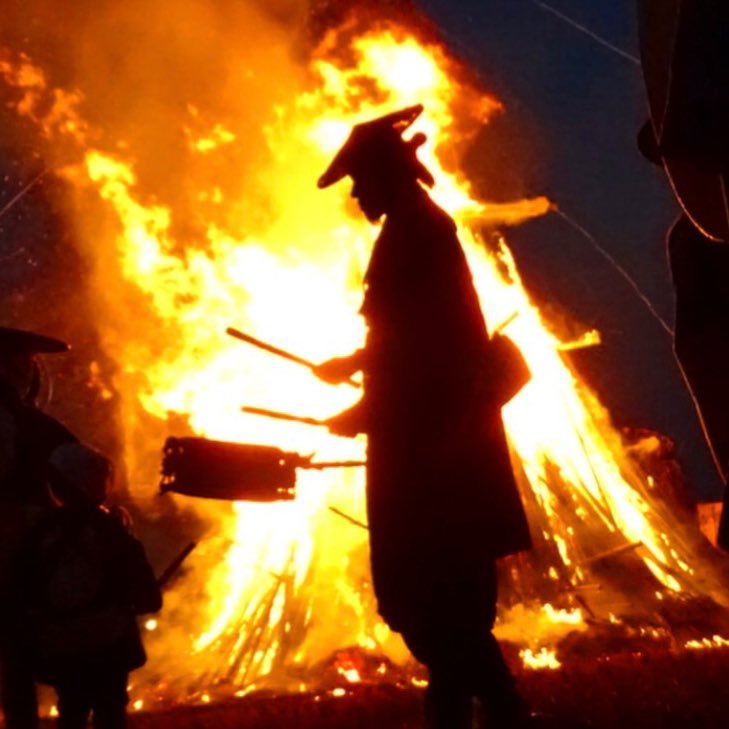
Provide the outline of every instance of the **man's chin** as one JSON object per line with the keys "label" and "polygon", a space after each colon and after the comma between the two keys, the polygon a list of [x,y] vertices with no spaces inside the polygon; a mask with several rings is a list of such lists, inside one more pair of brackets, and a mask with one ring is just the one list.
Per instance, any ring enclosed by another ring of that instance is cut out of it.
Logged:
{"label": "man's chin", "polygon": [[384,214],[383,212],[378,212],[363,210],[365,216],[370,223],[375,224],[379,223]]}

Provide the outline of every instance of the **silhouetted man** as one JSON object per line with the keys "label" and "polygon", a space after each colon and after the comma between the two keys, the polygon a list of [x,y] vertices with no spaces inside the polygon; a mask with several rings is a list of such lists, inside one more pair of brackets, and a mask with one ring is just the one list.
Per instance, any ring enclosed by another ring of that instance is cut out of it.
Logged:
{"label": "silhouetted man", "polygon": [[26,645],[20,626],[22,622],[12,592],[7,589],[11,559],[19,542],[31,527],[38,515],[49,505],[48,480],[48,465],[50,453],[61,444],[75,441],[74,436],[60,423],[35,407],[39,373],[36,354],[64,352],[68,349],[66,344],[56,339],[26,331],[0,327],[0,595],[0,690],[6,729],[32,729],[37,726],[37,708],[34,682]]}
{"label": "silhouetted man", "polygon": [[[710,240],[697,229],[686,216],[682,215],[674,224],[668,235],[668,252],[675,292],[675,316],[674,349],[683,374],[695,400],[702,425],[718,470],[725,484],[729,482],[729,245]],[[725,492],[718,542],[725,549],[729,549],[729,509],[726,502],[729,495]]]}
{"label": "silhouetted man", "polygon": [[[729,482],[729,254],[729,207],[726,200],[729,187],[729,4],[712,0],[638,0],[641,60],[652,117],[639,132],[638,145],[646,158],[662,166],[683,212],[667,235],[668,254],[675,291],[675,317],[674,350],[683,374],[695,402],[708,443],[724,483]],[[729,550],[729,489],[725,489],[718,543]]]}
{"label": "silhouetted man", "polygon": [[452,219],[431,200],[421,183],[432,186],[434,180],[415,155],[424,135],[405,141],[400,135],[423,110],[419,105],[357,126],[319,181],[324,188],[349,175],[353,181],[352,195],[371,223],[386,217],[366,271],[363,311],[368,330],[365,348],[350,356],[331,360],[318,368],[319,377],[334,383],[362,370],[366,392],[358,405],[327,421],[331,431],[343,435],[368,434],[367,500],[373,582],[380,613],[391,628],[401,633],[413,655],[429,669],[430,679],[425,706],[432,726],[441,729],[471,728],[472,698],[481,700],[493,727],[520,726],[528,714],[491,631],[496,616],[496,558],[531,547],[528,527],[513,476],[495,383],[490,378],[489,340],[475,289]]}

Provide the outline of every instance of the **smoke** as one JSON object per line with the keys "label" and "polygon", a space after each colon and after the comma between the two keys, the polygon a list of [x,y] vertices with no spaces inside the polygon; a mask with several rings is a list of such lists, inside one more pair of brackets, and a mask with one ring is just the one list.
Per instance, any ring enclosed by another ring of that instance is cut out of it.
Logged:
{"label": "smoke", "polygon": [[105,150],[122,145],[135,162],[140,185],[176,203],[185,194],[183,168],[190,162],[182,122],[200,110],[222,124],[234,117],[240,135],[247,141],[247,149],[226,162],[235,165],[242,182],[258,164],[264,124],[274,106],[288,98],[300,82],[301,68],[293,59],[295,42],[301,35],[307,5],[302,2],[232,2],[194,1],[181,4],[169,0],[80,2],[63,7],[51,0],[12,4],[2,38],[2,45],[25,53],[47,73],[50,86],[79,90],[82,96],[79,112],[94,131],[93,144]]}
{"label": "smoke", "polygon": [[[55,377],[70,389],[51,407],[80,433],[108,451],[118,449],[112,427],[99,427],[97,413],[108,421],[117,403],[112,381],[118,376],[107,335],[121,309],[134,310],[129,291],[115,277],[111,250],[103,251],[110,238],[109,222],[91,200],[74,199],[63,179],[70,167],[80,163],[88,147],[133,160],[137,191],[142,200],[161,203],[175,210],[173,238],[181,246],[201,245],[206,233],[198,218],[200,189],[209,189],[234,204],[206,209],[206,221],[227,229],[232,217],[250,232],[265,225],[272,214],[271,203],[254,178],[270,153],[263,133],[275,107],[301,88],[309,9],[303,0],[195,1],[180,4],[167,0],[82,0],[64,5],[50,0],[13,0],[4,4],[0,28],[0,58],[30,62],[22,82],[32,85],[32,107],[16,89],[0,84],[2,98],[0,167],[3,177],[0,207],[8,206],[0,222],[4,323],[50,331],[71,340],[75,351],[64,363],[52,362]],[[239,144],[231,145],[226,155],[201,167],[192,142],[234,124]],[[14,200],[39,175],[40,181]],[[5,107],[13,106],[22,113],[18,117]]]}

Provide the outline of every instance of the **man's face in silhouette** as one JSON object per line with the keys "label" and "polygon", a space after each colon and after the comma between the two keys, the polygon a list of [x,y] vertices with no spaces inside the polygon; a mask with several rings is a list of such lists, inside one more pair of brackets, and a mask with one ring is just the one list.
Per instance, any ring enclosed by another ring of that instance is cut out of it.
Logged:
{"label": "man's face in silhouette", "polygon": [[375,174],[360,173],[352,175],[353,184],[351,192],[351,197],[355,199],[363,213],[370,222],[377,223],[386,212],[386,198],[385,187]]}

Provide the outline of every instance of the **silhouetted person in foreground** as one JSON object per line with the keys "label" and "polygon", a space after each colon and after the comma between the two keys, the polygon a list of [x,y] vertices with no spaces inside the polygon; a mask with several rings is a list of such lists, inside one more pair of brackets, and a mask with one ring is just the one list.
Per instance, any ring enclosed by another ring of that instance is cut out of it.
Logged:
{"label": "silhouetted person in foreground", "polygon": [[[639,132],[638,144],[645,157],[663,168],[683,212],[667,235],[667,249],[675,291],[674,351],[695,404],[718,470],[726,486],[729,479],[729,209],[726,198],[729,187],[729,3],[706,0],[666,4],[652,0],[638,0],[642,66],[652,117]],[[729,491],[725,488],[718,543],[729,550]]]}
{"label": "silhouetted person in foreground", "polygon": [[[686,216],[682,214],[668,233],[668,253],[675,293],[675,316],[674,349],[682,371],[697,405],[702,425],[718,470],[725,484],[729,483],[729,245],[710,240],[697,229]],[[719,544],[725,549],[729,549],[729,513],[726,490],[718,539]]]}
{"label": "silhouetted person in foreground", "polygon": [[343,435],[368,434],[367,499],[373,582],[380,613],[391,628],[401,633],[412,654],[429,669],[430,678],[425,709],[431,726],[440,729],[471,728],[474,697],[482,702],[491,727],[517,727],[528,722],[528,712],[491,631],[496,615],[496,558],[531,547],[527,522],[514,480],[500,410],[499,384],[490,375],[490,343],[471,275],[451,218],[432,201],[421,183],[431,186],[434,179],[415,156],[423,135],[404,142],[401,135],[423,109],[416,106],[357,126],[318,183],[323,189],[348,175],[353,180],[352,194],[371,223],[385,218],[366,273],[363,312],[367,326],[366,344],[362,351],[321,364],[316,374],[330,382],[342,381],[357,371],[364,372],[364,397],[356,406],[327,421],[331,431]]}
{"label": "silhouetted person in foreground", "polygon": [[[729,244],[709,238],[685,213],[681,213],[669,230],[666,238],[667,256],[674,288],[674,319],[673,349],[683,377],[695,404],[706,440],[721,478],[725,485],[724,502],[717,541],[725,549],[729,549],[729,511],[727,507],[729,475],[729,362]],[[662,166],[663,160],[651,125],[648,121],[639,132],[638,144],[642,153],[649,161]]]}
{"label": "silhouetted person in foreground", "polygon": [[35,686],[25,636],[19,628],[19,613],[16,594],[9,588],[11,559],[19,543],[50,503],[48,487],[50,454],[59,445],[76,441],[75,437],[58,421],[40,411],[35,404],[40,378],[37,355],[64,352],[69,348],[64,342],[28,331],[0,327],[0,596],[0,691],[6,729],[34,729],[38,724]]}
{"label": "silhouetted person in foreground", "polygon": [[104,506],[111,475],[111,464],[104,456],[80,444],[68,444],[55,449],[50,458],[54,474],[52,485],[53,494],[59,505],[48,510],[24,539],[16,554],[14,590],[21,596],[32,664],[37,679],[54,687],[58,695],[59,729],[84,729],[91,714],[95,729],[121,729],[126,726],[127,686],[129,672],[145,663],[146,658],[136,620],[137,615],[159,611],[162,603],[160,591],[142,545],[131,533],[128,514],[120,509],[109,509]]}

